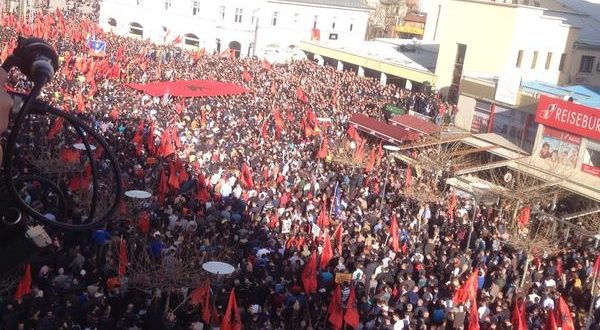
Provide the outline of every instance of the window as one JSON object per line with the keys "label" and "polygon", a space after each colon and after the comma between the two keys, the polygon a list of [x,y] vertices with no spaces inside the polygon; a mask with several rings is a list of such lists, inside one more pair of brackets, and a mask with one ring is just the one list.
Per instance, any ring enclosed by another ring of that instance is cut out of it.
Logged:
{"label": "window", "polygon": [[172,4],[172,0],[164,0],[164,4],[165,10],[169,10],[171,8]]}
{"label": "window", "polygon": [[579,72],[585,73],[589,73],[592,72],[593,65],[595,60],[595,57],[593,56],[588,56],[582,55],[580,65]]}
{"label": "window", "polygon": [[313,19],[313,29],[317,29],[318,22],[319,16],[317,15],[315,15]]}
{"label": "window", "polygon": [[277,24],[278,12],[274,11],[276,12],[273,12],[271,23],[272,26],[276,26]]}
{"label": "window", "polygon": [[199,14],[200,10],[200,1],[195,0],[193,1],[192,2],[192,15],[195,16]]}
{"label": "window", "polygon": [[550,69],[552,57],[552,53],[548,51],[545,65],[545,69],[548,70]]}
{"label": "window", "polygon": [[539,52],[535,51],[534,50],[533,55],[531,67],[531,69],[535,69],[536,68],[536,64],[538,55],[538,53]]}
{"label": "window", "polygon": [[332,24],[332,28],[334,31],[336,24],[336,22],[333,22]]}
{"label": "window", "polygon": [[561,55],[561,56],[559,64],[559,71],[563,71],[566,59],[566,55],[568,54],[564,53],[562,54]]}
{"label": "window", "polygon": [[349,31],[353,31],[353,23],[351,23],[349,29]]}
{"label": "window", "polygon": [[516,63],[516,68],[520,68],[521,66],[523,55],[524,51],[523,50],[519,50]]}
{"label": "window", "polygon": [[220,6],[219,9],[219,14],[221,21],[224,21],[225,20],[225,16],[226,8],[225,6]]}
{"label": "window", "polygon": [[300,15],[299,13],[295,13],[293,19],[293,23],[296,24],[297,24],[299,19]]}
{"label": "window", "polygon": [[595,142],[591,141],[588,141],[587,147],[584,152],[582,166],[582,171],[586,172],[593,175],[600,177],[600,143]]}
{"label": "window", "polygon": [[143,0],[136,0],[136,4],[141,6],[142,4],[143,6]]}
{"label": "window", "polygon": [[242,23],[243,8],[236,8],[235,11],[234,22],[237,23]]}

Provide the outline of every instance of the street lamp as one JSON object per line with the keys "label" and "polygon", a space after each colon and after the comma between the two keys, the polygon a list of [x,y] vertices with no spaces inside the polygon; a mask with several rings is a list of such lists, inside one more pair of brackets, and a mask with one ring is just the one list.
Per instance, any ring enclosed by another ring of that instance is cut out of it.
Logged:
{"label": "street lamp", "polygon": [[[388,160],[388,162],[386,168],[386,174],[384,180],[384,184],[382,192],[382,195],[379,212],[381,212],[383,208],[385,201],[387,183],[387,179],[388,179],[390,165]],[[397,152],[401,149],[399,147],[392,145],[385,145],[384,144],[383,149],[385,149],[386,155],[386,159],[389,154],[393,152]]]}

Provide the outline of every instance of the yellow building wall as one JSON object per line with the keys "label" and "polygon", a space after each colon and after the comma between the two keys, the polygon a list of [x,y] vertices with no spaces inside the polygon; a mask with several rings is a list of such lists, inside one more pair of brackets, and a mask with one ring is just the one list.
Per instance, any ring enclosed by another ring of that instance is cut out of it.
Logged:
{"label": "yellow building wall", "polygon": [[[563,78],[564,84],[579,84],[595,86],[600,86],[600,50],[584,49],[575,47],[570,53],[571,59],[568,66],[568,72],[565,73]],[[593,56],[595,60],[591,73],[583,73],[579,72],[582,56]]]}
{"label": "yellow building wall", "polygon": [[456,1],[450,0],[442,4],[437,33],[440,44],[436,70],[437,79],[436,87],[443,92],[450,86],[452,78],[457,49],[457,44],[467,44],[464,71],[485,72],[496,72],[505,65],[512,43],[516,18],[516,12],[513,7],[494,3],[483,3],[467,1]]}

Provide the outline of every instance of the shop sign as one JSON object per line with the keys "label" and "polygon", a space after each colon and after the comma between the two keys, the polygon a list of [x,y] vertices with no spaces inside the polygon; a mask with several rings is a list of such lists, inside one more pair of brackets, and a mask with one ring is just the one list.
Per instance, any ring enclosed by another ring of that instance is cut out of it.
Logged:
{"label": "shop sign", "polygon": [[536,115],[536,122],[568,132],[595,140],[600,141],[600,110],[555,98],[542,95],[539,100]]}
{"label": "shop sign", "polygon": [[582,171],[593,175],[599,177],[600,177],[600,167],[595,167],[590,165],[584,164],[582,166]]}

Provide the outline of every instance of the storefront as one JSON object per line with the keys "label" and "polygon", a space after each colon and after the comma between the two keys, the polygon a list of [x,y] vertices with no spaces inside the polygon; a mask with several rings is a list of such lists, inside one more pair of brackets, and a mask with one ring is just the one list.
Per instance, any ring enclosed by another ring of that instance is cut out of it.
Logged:
{"label": "storefront", "polygon": [[536,145],[536,156],[548,162],[560,164],[568,168],[576,168],[587,174],[600,177],[600,109],[596,109],[575,103],[552,97],[542,95],[539,100],[535,121],[543,126]]}

